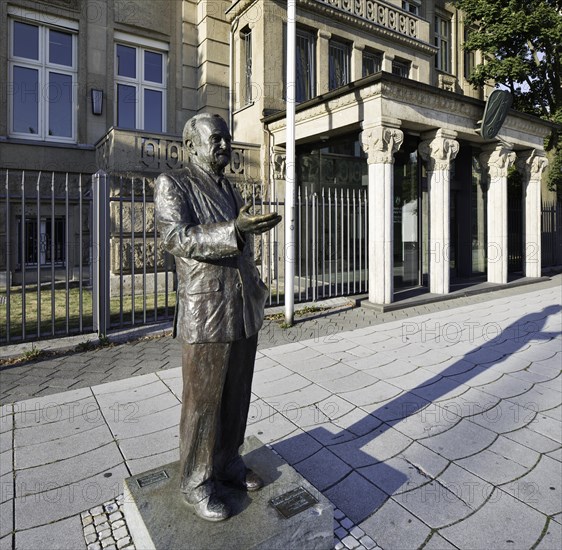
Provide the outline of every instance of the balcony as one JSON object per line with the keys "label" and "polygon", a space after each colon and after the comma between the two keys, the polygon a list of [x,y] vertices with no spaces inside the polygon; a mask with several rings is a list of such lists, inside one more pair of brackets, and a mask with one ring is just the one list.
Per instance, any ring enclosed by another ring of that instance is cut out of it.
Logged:
{"label": "balcony", "polygon": [[303,6],[309,7],[315,11],[327,12],[335,9],[349,22],[357,24],[371,26],[380,34],[392,33],[395,38],[409,39],[425,43],[429,42],[429,23],[418,17],[381,0],[300,0]]}

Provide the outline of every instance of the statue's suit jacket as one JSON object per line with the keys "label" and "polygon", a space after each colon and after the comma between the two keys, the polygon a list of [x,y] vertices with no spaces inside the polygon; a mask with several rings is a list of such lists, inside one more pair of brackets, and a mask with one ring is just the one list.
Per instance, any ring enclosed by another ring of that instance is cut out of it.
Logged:
{"label": "statue's suit jacket", "polygon": [[253,258],[250,242],[238,235],[235,226],[235,221],[243,201],[239,193],[226,179],[222,179],[222,189],[217,183],[217,177],[191,162],[186,168],[159,175],[155,187],[155,210],[157,225],[164,247],[175,256],[178,281],[176,311],[173,336],[187,343],[230,342],[256,334],[263,324],[264,306],[269,291],[261,280]]}

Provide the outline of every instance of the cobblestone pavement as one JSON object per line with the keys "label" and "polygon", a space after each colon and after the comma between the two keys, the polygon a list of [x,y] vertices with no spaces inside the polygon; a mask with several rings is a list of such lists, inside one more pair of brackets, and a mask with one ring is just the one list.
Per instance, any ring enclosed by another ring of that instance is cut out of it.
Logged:
{"label": "cobblestone pavement", "polygon": [[[310,319],[286,331],[271,323],[264,327],[258,354],[247,434],[259,437],[329,498],[335,506],[335,548],[434,549],[557,549],[562,547],[562,377],[562,292],[560,275],[545,283],[382,314],[358,307]],[[15,366],[2,372],[3,398],[0,421],[0,550],[71,549],[86,548],[84,521],[93,510],[120,497],[123,478],[177,460],[181,380],[178,344],[167,338],[146,340]],[[126,539],[107,536],[108,546]]]}

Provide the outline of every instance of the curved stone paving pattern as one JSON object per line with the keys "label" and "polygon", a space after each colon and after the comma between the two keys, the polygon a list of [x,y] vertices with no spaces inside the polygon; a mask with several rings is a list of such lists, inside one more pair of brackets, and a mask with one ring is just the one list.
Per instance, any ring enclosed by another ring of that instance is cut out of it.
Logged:
{"label": "curved stone paving pattern", "polygon": [[[334,526],[335,548],[438,549],[562,548],[562,469],[561,418],[562,312],[560,287],[548,286],[511,296],[496,298],[371,326],[365,326],[272,347],[262,347],[258,354],[248,429],[292,465],[332,501],[336,509]],[[177,432],[181,394],[181,374],[168,355],[162,356],[157,372],[4,405],[0,422],[1,550],[12,548],[12,518],[15,522],[16,548],[47,548],[44,540],[58,540],[61,548],[133,548],[118,507],[124,477],[177,459]],[[67,358],[77,369],[97,355],[99,373],[126,348],[129,369],[142,364],[131,359],[144,350],[140,342]],[[157,357],[154,341],[146,342],[152,357]],[[356,319],[353,309],[347,317]]]}

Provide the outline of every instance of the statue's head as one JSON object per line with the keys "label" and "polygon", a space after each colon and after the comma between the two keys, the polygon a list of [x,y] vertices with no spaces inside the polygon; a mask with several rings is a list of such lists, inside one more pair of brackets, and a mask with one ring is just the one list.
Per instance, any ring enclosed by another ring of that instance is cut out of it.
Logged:
{"label": "statue's head", "polygon": [[203,167],[216,173],[221,174],[230,161],[231,153],[231,136],[225,121],[220,115],[206,113],[202,113],[194,116],[186,122],[183,132],[183,142],[192,160],[196,162]]}

